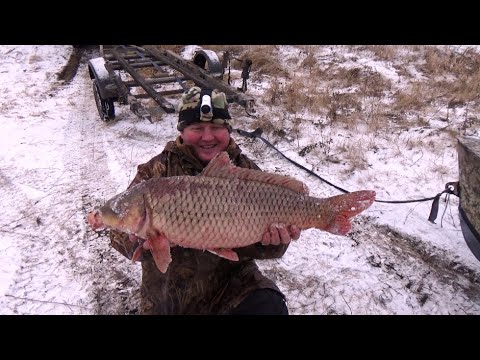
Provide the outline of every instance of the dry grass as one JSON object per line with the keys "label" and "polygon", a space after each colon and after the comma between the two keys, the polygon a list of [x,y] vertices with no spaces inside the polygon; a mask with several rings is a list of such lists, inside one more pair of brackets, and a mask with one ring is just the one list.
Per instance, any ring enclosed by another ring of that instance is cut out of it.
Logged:
{"label": "dry grass", "polygon": [[291,81],[286,82],[282,79],[276,78],[272,79],[269,86],[266,90],[263,97],[266,104],[273,106],[277,106],[281,105],[285,106],[286,110],[291,113],[297,113],[307,111],[313,114],[319,114],[324,115],[328,113],[332,106],[333,99],[331,91],[321,89],[316,85],[317,83],[310,78],[294,77]]}
{"label": "dry grass", "polygon": [[[298,119],[301,114],[317,115],[321,122],[327,121],[331,125],[354,131],[364,127],[370,133],[388,135],[392,129],[407,130],[413,127],[431,127],[431,121],[446,118],[445,126],[442,131],[449,133],[448,137],[454,137],[458,133],[479,125],[477,108],[480,104],[480,55],[471,48],[448,46],[443,47],[420,45],[404,45],[398,46],[386,45],[344,46],[355,54],[347,56],[336,47],[329,46],[332,55],[318,55],[326,52],[327,47],[298,45],[299,55],[282,59],[276,46],[247,46],[240,50],[253,58],[255,71],[271,76],[270,85],[264,93],[263,101],[273,109],[281,109],[282,122],[288,117],[284,114],[291,114],[291,119]],[[398,78],[395,82],[374,67],[363,66],[355,63],[367,53],[374,53],[374,58],[383,61],[395,71]],[[453,116],[451,109],[466,108],[465,114]],[[285,129],[298,134],[299,124],[290,125]],[[421,145],[420,143],[412,144],[413,139],[408,146]]]}
{"label": "dry grass", "polygon": [[309,97],[304,91],[306,87],[305,82],[305,78],[294,77],[290,82],[288,82],[284,88],[284,99],[283,103],[287,111],[291,113],[295,113],[299,112],[308,107]]}
{"label": "dry grass", "polygon": [[[298,51],[292,56],[283,56],[276,45],[201,45],[215,52],[222,58],[224,51],[229,51],[234,58],[231,63],[232,69],[241,70],[241,60],[248,57],[253,61],[251,81],[264,81],[266,75],[270,84],[263,94],[263,103],[273,109],[278,107],[280,114],[291,114],[293,119],[306,112],[343,127],[356,128],[352,122],[358,122],[367,126],[368,130],[374,133],[386,132],[392,126],[406,129],[412,126],[429,126],[430,120],[440,118],[427,115],[438,109],[448,109],[467,106],[473,107],[460,126],[464,130],[478,124],[476,109],[480,104],[480,56],[473,48],[453,46],[399,45],[367,45],[339,46],[299,45],[292,47]],[[356,61],[367,55],[390,64],[402,83],[395,83],[373,67],[355,65]],[[184,45],[159,45],[159,47],[178,52],[183,51]],[[354,55],[345,56],[343,50],[350,50]],[[291,131],[299,128],[290,126]],[[331,50],[331,56],[324,54]],[[450,121],[448,112],[445,118]],[[455,131],[453,127],[447,131]]]}
{"label": "dry grass", "polygon": [[444,165],[438,164],[436,164],[432,166],[430,170],[433,173],[437,173],[443,175],[447,175],[451,172],[450,168]]}
{"label": "dry grass", "polygon": [[231,61],[230,63],[231,69],[237,70],[241,70],[242,60],[247,58],[253,61],[252,70],[252,74],[261,75],[267,75],[275,77],[288,77],[289,75],[287,69],[283,66],[279,60],[278,51],[277,47],[273,45],[202,45],[203,48],[214,51],[215,51],[221,60],[225,51],[229,51],[231,55]]}
{"label": "dry grass", "polygon": [[168,50],[174,52],[178,54],[182,52],[186,45],[155,45],[155,47],[159,49]]}
{"label": "dry grass", "polygon": [[[267,82],[268,86],[260,94],[257,87],[257,103],[267,107],[269,115],[261,115],[250,124],[251,128],[261,127],[273,143],[283,139],[291,142],[305,136],[306,123],[328,127],[332,131],[349,131],[355,133],[364,133],[392,140],[392,146],[397,153],[418,148],[434,150],[435,144],[424,135],[407,137],[396,143],[400,135],[414,128],[444,133],[446,139],[454,142],[456,136],[480,127],[480,55],[471,48],[454,46],[400,45],[364,45],[342,46],[299,45],[288,47],[293,52],[282,52],[283,48],[273,45],[202,45],[202,47],[216,52],[221,60],[225,51],[229,51],[232,57],[231,66],[232,70],[241,70],[241,60],[248,58],[253,61],[250,77],[250,89],[255,89],[254,84]],[[349,163],[348,171],[367,168],[366,151],[378,151],[375,143],[360,144],[340,143],[341,139],[329,137],[329,139],[311,139],[310,144],[299,147],[298,151],[304,156],[330,157],[333,153]],[[181,45],[161,45],[178,53],[185,48]],[[372,58],[372,63],[363,61],[368,57]]]}
{"label": "dry grass", "polygon": [[328,111],[327,116],[331,123],[351,123],[352,118],[355,118],[354,113],[362,110],[361,102],[359,97],[355,94],[351,93],[347,93],[333,92],[331,96],[331,100],[330,107]]}
{"label": "dry grass", "polygon": [[314,52],[308,52],[308,53],[305,59],[302,61],[301,66],[302,67],[308,70],[309,70],[310,74],[311,74],[313,69],[315,69],[318,65],[317,61],[313,53]]}
{"label": "dry grass", "polygon": [[424,52],[424,59],[425,61],[421,68],[423,72],[431,76],[441,76],[446,74],[450,74],[455,76],[472,75],[478,72],[480,67],[480,55],[470,48],[468,48],[460,52],[453,50],[446,50],[431,46],[426,46]]}
{"label": "dry grass", "polygon": [[283,66],[279,60],[278,50],[275,46],[271,45],[258,45],[256,46],[248,46],[242,55],[242,59],[247,58],[251,59],[253,63],[252,68],[252,72],[254,69],[256,73],[260,75],[266,75],[278,77],[284,77],[288,78],[289,74],[288,70]]}
{"label": "dry grass", "polygon": [[281,104],[284,92],[284,87],[280,82],[278,78],[274,78],[270,83],[269,86],[264,93],[263,97],[264,101],[267,105],[273,106],[277,106]]}
{"label": "dry grass", "polygon": [[253,122],[251,123],[250,128],[253,130],[258,128],[262,128],[264,132],[265,133],[270,134],[274,132],[276,128],[274,124],[272,122],[270,117],[265,116],[261,116]]}
{"label": "dry grass", "polygon": [[394,61],[396,58],[398,54],[398,46],[386,45],[374,45],[372,46],[367,46],[366,48],[374,53],[377,58],[384,61]]}
{"label": "dry grass", "polygon": [[415,111],[421,111],[425,109],[427,103],[432,99],[424,94],[430,94],[428,89],[424,83],[414,82],[405,90],[399,90],[394,94],[393,99],[393,103],[392,108],[393,112],[400,113],[410,112]]}
{"label": "dry grass", "polygon": [[359,96],[370,97],[370,96],[379,98],[384,96],[392,88],[391,81],[383,77],[380,73],[367,69],[363,69],[359,67],[347,68],[341,67],[334,71],[329,71],[328,79],[334,83],[336,88],[352,88]]}
{"label": "dry grass", "polygon": [[339,145],[337,150],[342,153],[342,158],[345,160],[347,167],[344,171],[345,175],[353,172],[356,170],[366,170],[368,167],[368,163],[366,159],[366,145],[361,142],[355,141],[345,140]]}
{"label": "dry grass", "polygon": [[223,52],[228,51],[235,57],[239,57],[239,56],[243,55],[248,48],[250,46],[246,45],[201,45],[203,48],[214,51],[218,54],[222,54]]}
{"label": "dry grass", "polygon": [[43,60],[42,57],[36,54],[30,56],[28,62],[29,60],[29,64],[31,64],[42,61]]}
{"label": "dry grass", "polygon": [[363,119],[367,127],[368,131],[372,134],[378,134],[385,131],[387,125],[389,121],[385,114],[386,112],[385,105],[380,102],[376,101],[371,101],[365,104]]}
{"label": "dry grass", "polygon": [[445,135],[451,142],[452,143],[456,143],[456,140],[459,135],[465,135],[465,133],[461,130],[465,130],[464,129],[456,130],[458,129],[448,128],[442,131]]}
{"label": "dry grass", "polygon": [[423,143],[422,139],[416,136],[409,136],[403,139],[405,146],[408,150],[418,149],[420,149],[423,147]]}

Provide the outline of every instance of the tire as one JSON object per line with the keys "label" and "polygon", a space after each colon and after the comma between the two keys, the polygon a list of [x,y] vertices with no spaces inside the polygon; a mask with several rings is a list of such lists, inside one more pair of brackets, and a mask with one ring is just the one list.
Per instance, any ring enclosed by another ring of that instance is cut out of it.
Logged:
{"label": "tire", "polygon": [[98,112],[100,117],[102,121],[107,121],[115,119],[115,112],[114,103],[112,99],[102,99],[99,90],[98,85],[96,79],[93,82],[93,91]]}

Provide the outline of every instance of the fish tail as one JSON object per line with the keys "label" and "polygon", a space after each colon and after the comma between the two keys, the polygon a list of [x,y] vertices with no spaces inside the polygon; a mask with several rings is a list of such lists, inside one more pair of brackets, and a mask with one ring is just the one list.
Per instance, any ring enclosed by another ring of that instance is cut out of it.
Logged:
{"label": "fish tail", "polygon": [[339,195],[328,198],[327,206],[327,210],[332,212],[327,223],[324,223],[321,229],[337,235],[346,235],[351,229],[351,219],[371,206],[375,200],[376,195],[375,191],[363,190],[341,195]]}

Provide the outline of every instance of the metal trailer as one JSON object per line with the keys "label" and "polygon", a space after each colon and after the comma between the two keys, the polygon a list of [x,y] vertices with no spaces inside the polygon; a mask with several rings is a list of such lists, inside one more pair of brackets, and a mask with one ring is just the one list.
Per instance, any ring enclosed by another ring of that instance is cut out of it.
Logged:
{"label": "metal trailer", "polygon": [[[249,112],[254,112],[254,99],[243,92],[223,81],[224,68],[216,53],[210,50],[200,49],[196,51],[191,60],[187,60],[172,51],[151,46],[121,45],[113,45],[111,46],[100,46],[101,57],[94,58],[88,61],[88,66],[90,77],[93,81],[93,92],[98,111],[101,119],[107,121],[115,118],[115,103],[129,105],[132,112],[139,117],[152,122],[151,113],[144,105],[141,99],[151,98],[159,105],[154,108],[158,112],[173,113],[177,110],[174,105],[167,100],[165,97],[183,93],[193,85],[221,90],[226,93],[228,103],[235,102],[243,106]],[[130,90],[141,87],[144,92]],[[144,71],[149,68],[155,71]]]}

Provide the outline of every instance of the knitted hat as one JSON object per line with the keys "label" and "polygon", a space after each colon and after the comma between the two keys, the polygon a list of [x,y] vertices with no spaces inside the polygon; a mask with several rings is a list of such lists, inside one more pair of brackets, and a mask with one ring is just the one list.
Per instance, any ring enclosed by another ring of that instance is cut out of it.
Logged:
{"label": "knitted hat", "polygon": [[196,86],[193,86],[183,94],[178,106],[179,118],[177,126],[178,131],[182,131],[185,127],[194,123],[212,122],[216,124],[224,124],[231,133],[232,129],[233,122],[228,111],[228,104],[225,93],[219,91],[214,89],[202,89]]}

